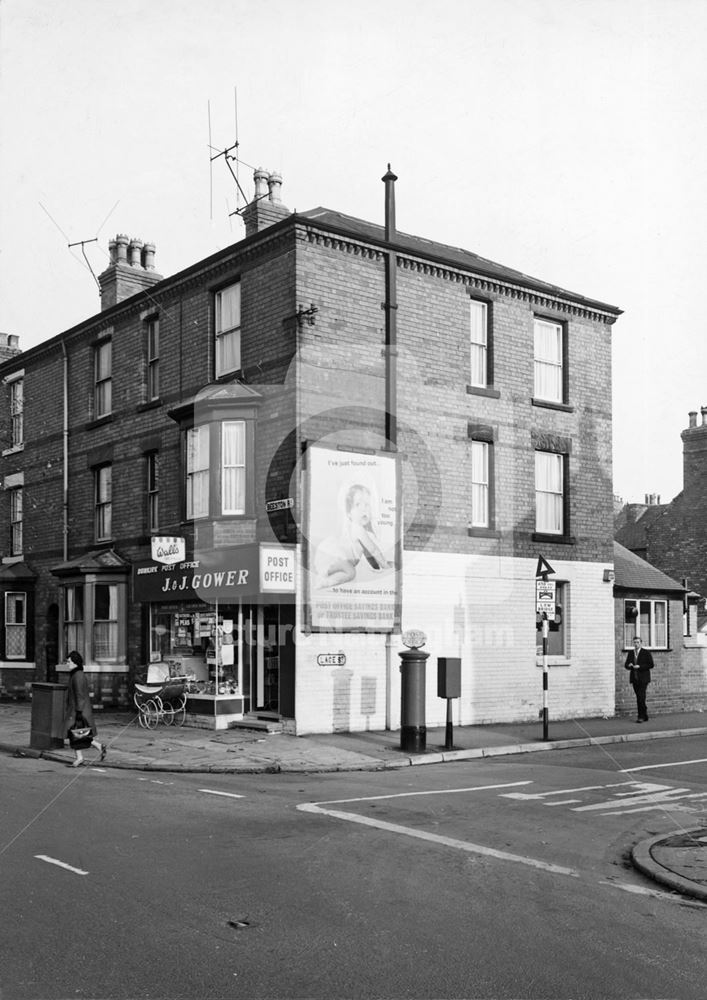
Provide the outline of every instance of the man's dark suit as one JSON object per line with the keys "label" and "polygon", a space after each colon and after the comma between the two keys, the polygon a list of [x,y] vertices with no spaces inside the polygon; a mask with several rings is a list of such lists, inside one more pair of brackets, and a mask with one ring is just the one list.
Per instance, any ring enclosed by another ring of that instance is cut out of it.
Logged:
{"label": "man's dark suit", "polygon": [[630,683],[633,685],[637,703],[637,715],[639,721],[648,721],[646,702],[646,689],[651,680],[651,671],[654,666],[652,655],[649,651],[641,647],[636,654],[635,648],[628,653],[625,663],[625,668],[631,670]]}

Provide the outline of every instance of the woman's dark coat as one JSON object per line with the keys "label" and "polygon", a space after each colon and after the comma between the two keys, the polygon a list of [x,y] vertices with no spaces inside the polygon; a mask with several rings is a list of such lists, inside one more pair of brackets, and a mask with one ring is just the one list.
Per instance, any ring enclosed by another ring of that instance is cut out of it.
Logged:
{"label": "woman's dark coat", "polygon": [[90,725],[94,736],[97,732],[89,691],[87,678],[82,668],[76,667],[69,672],[68,683],[67,709],[64,719],[64,733],[67,733],[69,728],[73,727],[76,721],[77,711],[81,713],[86,723]]}

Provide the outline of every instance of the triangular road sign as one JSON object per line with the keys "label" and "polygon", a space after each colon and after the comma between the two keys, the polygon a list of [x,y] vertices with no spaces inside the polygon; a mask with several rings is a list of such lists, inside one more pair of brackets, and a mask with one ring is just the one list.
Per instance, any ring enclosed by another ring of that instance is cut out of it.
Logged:
{"label": "triangular road sign", "polygon": [[535,577],[545,577],[549,574],[555,574],[554,570],[541,554],[540,556],[539,554]]}

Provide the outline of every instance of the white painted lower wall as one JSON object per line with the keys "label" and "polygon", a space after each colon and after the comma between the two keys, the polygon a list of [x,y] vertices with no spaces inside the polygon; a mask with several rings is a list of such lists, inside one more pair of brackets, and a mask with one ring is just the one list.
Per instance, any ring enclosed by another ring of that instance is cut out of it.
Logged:
{"label": "white painted lower wall", "polygon": [[[453,703],[454,725],[538,720],[543,701],[542,659],[536,654],[540,635],[535,628],[535,572],[538,560],[427,552],[406,552],[404,556],[402,629],[418,628],[427,634],[426,726],[444,726],[446,719],[446,701],[437,697],[437,657],[462,657],[462,696]],[[400,650],[404,649],[399,636],[330,633],[300,634],[296,638],[296,731],[300,733],[397,729],[400,725]],[[549,661],[548,703],[550,720],[611,715],[614,711],[614,612],[612,584],[603,580],[603,572],[610,564],[552,560],[556,580],[569,584],[569,598],[564,607],[569,647],[568,656]],[[318,654],[345,653],[346,664],[334,667],[317,665]]]}

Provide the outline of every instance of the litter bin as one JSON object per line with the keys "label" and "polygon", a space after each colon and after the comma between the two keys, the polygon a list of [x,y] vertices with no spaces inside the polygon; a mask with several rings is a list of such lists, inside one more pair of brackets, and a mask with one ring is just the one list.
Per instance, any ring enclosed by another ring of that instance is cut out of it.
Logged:
{"label": "litter bin", "polygon": [[60,684],[37,682],[32,684],[31,726],[30,741],[30,747],[38,749],[46,749],[62,747],[64,742],[63,722],[66,708],[67,686]]}

